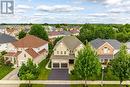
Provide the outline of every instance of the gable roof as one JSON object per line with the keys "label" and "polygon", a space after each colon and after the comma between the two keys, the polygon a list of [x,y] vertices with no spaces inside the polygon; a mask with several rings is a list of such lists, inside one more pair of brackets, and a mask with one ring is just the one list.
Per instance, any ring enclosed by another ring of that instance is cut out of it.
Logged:
{"label": "gable roof", "polygon": [[76,37],[74,36],[67,36],[63,37],[60,41],[58,41],[55,47],[61,43],[61,42],[65,44],[69,49],[73,50],[78,46],[83,43]]}
{"label": "gable roof", "polygon": [[33,57],[31,58],[36,58],[38,55],[38,53],[37,53],[31,48],[24,50],[31,56]]}
{"label": "gable roof", "polygon": [[15,47],[26,48],[35,48],[39,47],[48,43],[48,42],[37,37],[32,35],[26,35],[25,37],[19,40],[12,43]]}
{"label": "gable roof", "polygon": [[9,35],[1,33],[0,34],[0,43],[7,43],[16,41],[15,37],[13,37]]}
{"label": "gable roof", "polygon": [[108,43],[115,49],[119,49],[121,45],[122,44],[118,41],[114,39],[102,39],[98,38],[96,39],[91,41],[90,43],[93,47],[97,49],[105,43],[107,42]]}

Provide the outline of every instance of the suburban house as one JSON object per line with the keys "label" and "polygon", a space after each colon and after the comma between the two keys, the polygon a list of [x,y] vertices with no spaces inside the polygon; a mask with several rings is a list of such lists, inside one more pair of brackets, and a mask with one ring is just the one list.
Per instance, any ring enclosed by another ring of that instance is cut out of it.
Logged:
{"label": "suburban house", "polygon": [[13,37],[9,35],[2,33],[0,33],[0,52],[5,51],[7,51],[9,47],[9,43],[10,44],[15,41],[16,41],[15,37]]}
{"label": "suburban house", "polygon": [[74,36],[67,36],[63,37],[60,41],[58,41],[53,50],[54,51],[50,59],[51,59],[51,68],[54,69],[69,69],[70,71],[70,68],[73,69],[73,66],[75,58],[77,55],[79,50],[81,50],[84,46],[84,45],[79,39]]}
{"label": "suburban house", "polygon": [[47,53],[48,55],[48,42],[32,35],[26,35],[25,37],[17,41],[11,43],[6,55],[5,56],[5,60],[8,61],[9,61],[14,64],[14,67],[20,66],[23,64],[21,63],[26,63],[28,59],[29,58],[30,58],[37,64],[41,62],[44,58],[46,58]]}
{"label": "suburban house", "polygon": [[105,64],[112,60],[115,54],[119,51],[121,44],[119,41],[113,39],[109,39],[105,40],[107,39],[103,39],[97,38],[99,39],[92,40],[90,43],[95,50],[96,50],[98,55],[99,55],[101,63],[104,63]]}
{"label": "suburban house", "polygon": [[130,55],[130,42],[126,42],[125,44],[127,47],[127,51]]}
{"label": "suburban house", "polygon": [[6,34],[16,37],[14,36],[18,35],[18,33],[19,33],[21,29],[10,28],[6,28],[5,33]]}

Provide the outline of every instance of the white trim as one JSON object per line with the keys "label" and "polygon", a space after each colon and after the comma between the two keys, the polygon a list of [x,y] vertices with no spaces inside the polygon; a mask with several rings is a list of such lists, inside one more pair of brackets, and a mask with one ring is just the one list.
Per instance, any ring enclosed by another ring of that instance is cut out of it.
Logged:
{"label": "white trim", "polygon": [[106,44],[110,45],[114,50],[114,46],[113,48],[108,42],[105,42],[104,44],[99,47],[98,47],[97,51],[99,49]]}

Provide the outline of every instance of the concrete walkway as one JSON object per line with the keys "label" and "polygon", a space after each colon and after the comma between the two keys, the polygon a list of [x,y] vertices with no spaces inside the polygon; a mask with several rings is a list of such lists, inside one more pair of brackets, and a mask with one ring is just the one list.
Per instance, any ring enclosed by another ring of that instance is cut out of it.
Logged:
{"label": "concrete walkway", "polygon": [[[6,80],[6,83],[11,80],[19,80],[17,74],[19,70],[19,68],[17,68],[15,69],[5,76],[2,80]],[[0,87],[19,87],[19,84],[12,85],[8,84],[4,85],[0,85]],[[8,81],[7,82],[7,80],[8,80]]]}

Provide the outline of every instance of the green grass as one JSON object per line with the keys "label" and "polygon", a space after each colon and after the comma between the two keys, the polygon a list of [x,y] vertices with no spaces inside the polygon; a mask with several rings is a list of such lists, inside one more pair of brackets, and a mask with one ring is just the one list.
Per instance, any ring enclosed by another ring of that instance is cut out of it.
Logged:
{"label": "green grass", "polygon": [[[120,85],[102,85],[104,86],[98,85],[90,85],[87,87],[120,87]],[[71,87],[83,87],[83,85],[71,85]],[[122,87],[126,87],[124,84]],[[129,87],[130,87],[130,86],[129,85]]]}
{"label": "green grass", "polygon": [[40,74],[38,78],[40,80],[47,80],[51,70],[47,70],[45,67],[49,60],[50,59],[46,59],[44,60],[39,64],[40,70]]}
{"label": "green grass", "polygon": [[[105,81],[110,80],[112,81],[115,80],[113,81],[118,80],[120,79],[111,73],[113,72],[109,69],[106,69],[104,72],[104,80],[107,80]],[[102,74],[101,72],[99,75],[96,75],[88,79],[89,80],[101,80]],[[73,72],[74,73],[69,75],[71,81],[72,80],[81,80],[77,78],[77,75],[73,74],[75,73]]]}
{"label": "green grass", "polygon": [[0,68],[0,79],[1,79],[7,75],[7,74],[13,70],[14,69],[9,66],[1,65]]}
{"label": "green grass", "polygon": [[[98,85],[88,85],[88,87],[120,87],[120,85],[102,85],[104,86]],[[45,87],[45,85],[32,85],[32,87]],[[72,85],[69,87],[85,87],[82,85]],[[126,87],[126,85],[121,86],[124,87]],[[27,87],[25,86],[19,86],[22,87]],[[130,87],[130,85],[128,86],[129,87]]]}
{"label": "green grass", "polygon": [[[40,74],[38,78],[38,80],[47,80],[49,75],[51,71],[52,70],[47,70],[45,67],[49,60],[48,58],[46,59],[45,59],[39,64],[40,70]],[[45,87],[45,85],[41,85],[40,84],[36,85],[32,85],[32,87]],[[26,87],[26,85],[22,85],[24,84],[20,85],[20,87]]]}

